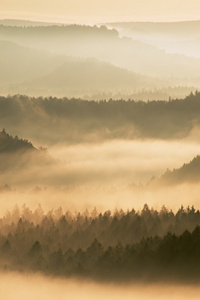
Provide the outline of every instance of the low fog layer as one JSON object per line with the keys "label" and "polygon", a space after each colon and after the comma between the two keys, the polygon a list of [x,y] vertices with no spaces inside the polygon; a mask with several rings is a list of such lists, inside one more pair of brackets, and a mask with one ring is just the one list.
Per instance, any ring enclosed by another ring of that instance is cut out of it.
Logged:
{"label": "low fog layer", "polygon": [[[148,140],[142,141],[138,140],[134,141],[124,141],[122,140],[91,144],[63,145],[52,146],[47,150],[43,148],[37,149],[28,141],[11,136],[3,130],[0,134],[0,156],[2,160],[0,180],[2,184],[7,184],[13,187],[23,187],[34,188],[34,186],[75,187],[108,187],[123,188],[133,183],[138,184],[146,184],[153,176],[157,177],[162,174],[168,169],[180,168],[184,163],[188,162],[200,152],[200,147],[198,143],[192,143],[186,140],[178,141],[164,141]],[[189,182],[195,182],[200,179],[195,177]],[[187,183],[187,173],[185,179]],[[174,178],[174,183],[177,183]]]}
{"label": "low fog layer", "polygon": [[[200,153],[199,143],[187,139],[171,141],[156,140],[112,141],[101,143],[88,143],[69,145],[51,145],[47,151],[43,148],[38,149],[26,140],[11,136],[3,130],[0,134],[0,157],[2,161],[0,180],[1,211],[4,212],[18,202],[21,206],[24,202],[32,208],[40,202],[46,210],[60,206],[70,209],[82,211],[86,208],[91,209],[95,206],[100,210],[113,209],[120,207],[126,209],[136,208],[141,209],[145,203],[158,208],[165,204],[169,207],[176,209],[182,204],[186,206],[192,203],[198,207],[199,196],[199,159],[195,159],[190,165],[189,162]],[[190,168],[183,167],[186,162]],[[173,171],[178,168],[182,171]]]}
{"label": "low fog layer", "polygon": [[0,296],[6,300],[13,300],[13,298],[32,300],[39,299],[43,299],[54,300],[59,298],[59,300],[65,300],[68,298],[72,298],[75,300],[94,300],[92,299],[101,300],[103,299],[108,300],[113,299],[120,300],[125,298],[129,300],[137,299],[146,300],[154,299],[159,300],[168,300],[169,298],[173,300],[191,299],[192,300],[199,299],[199,287],[195,286],[169,285],[144,285],[140,284],[136,285],[106,285],[96,284],[92,282],[73,280],[62,280],[50,278],[46,278],[40,275],[24,275],[16,273],[4,273],[0,275]]}
{"label": "low fog layer", "polygon": [[85,186],[79,187],[73,186],[65,188],[66,187],[50,187],[36,186],[28,189],[11,187],[3,186],[0,195],[1,204],[0,202],[1,214],[6,213],[7,209],[12,210],[15,204],[23,205],[24,203],[34,209],[35,209],[40,202],[45,212],[47,212],[52,209],[56,209],[61,206],[64,209],[69,209],[72,211],[83,211],[87,208],[91,212],[95,207],[102,212],[108,209],[113,210],[121,208],[125,210],[134,208],[137,209],[142,209],[145,203],[154,208],[159,210],[164,204],[169,209],[177,210],[183,204],[185,208],[189,205],[195,205],[196,209],[200,209],[199,202],[199,196],[200,192],[199,183],[195,184],[189,184],[185,183],[177,186],[166,186],[159,189],[139,189],[132,185],[127,188],[123,188],[96,186],[91,187]]}
{"label": "low fog layer", "polygon": [[[95,144],[88,144],[54,147],[49,148],[49,154],[64,163],[66,167],[66,171],[76,174],[80,179],[79,175],[84,174],[85,183],[97,185],[113,185],[117,187],[125,186],[133,182],[138,184],[140,183],[144,184],[150,180],[152,176],[158,176],[165,172],[168,169],[172,169],[180,167],[185,163],[189,161],[200,152],[200,145],[197,143],[191,143],[186,140],[180,141],[158,141],[154,140],[138,141],[126,141],[121,140],[117,141]],[[88,182],[86,179],[88,175]]]}

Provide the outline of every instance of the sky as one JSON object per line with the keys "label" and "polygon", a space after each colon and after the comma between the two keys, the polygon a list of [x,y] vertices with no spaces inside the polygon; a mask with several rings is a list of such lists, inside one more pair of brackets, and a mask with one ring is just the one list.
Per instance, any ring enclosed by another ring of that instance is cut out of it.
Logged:
{"label": "sky", "polygon": [[200,4],[200,0],[170,0],[166,1],[160,0],[85,0],[0,0],[0,19],[6,19],[10,18],[19,19],[27,19],[40,21],[72,23],[80,23],[93,24],[103,22],[120,21],[118,22],[127,21],[171,21],[194,20],[199,20]]}

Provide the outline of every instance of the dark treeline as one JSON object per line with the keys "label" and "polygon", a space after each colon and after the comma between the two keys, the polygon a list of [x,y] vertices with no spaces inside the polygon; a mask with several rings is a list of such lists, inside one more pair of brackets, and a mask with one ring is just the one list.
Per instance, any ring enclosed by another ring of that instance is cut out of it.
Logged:
{"label": "dark treeline", "polygon": [[62,208],[51,211],[45,215],[40,204],[34,212],[24,205],[21,210],[16,206],[13,211],[0,219],[0,265],[3,269],[41,271],[49,274],[66,276],[79,275],[107,280],[148,279],[184,279],[191,280],[200,278],[200,254],[199,250],[200,242],[200,212],[193,207],[185,209],[182,207],[175,213],[163,207],[158,211],[151,209],[145,204],[143,210],[137,213],[134,209],[126,212],[117,209],[113,214],[109,211],[100,214],[95,208],[90,214],[87,210],[83,214],[69,212],[63,213]]}
{"label": "dark treeline", "polygon": [[18,136],[13,137],[7,133],[6,132],[4,128],[1,132],[0,130],[0,154],[3,153],[7,153],[14,152],[20,150],[26,151],[29,150],[35,151],[36,149],[32,144],[32,143],[27,140],[22,139],[18,138]]}
{"label": "dark treeline", "polygon": [[182,138],[188,135],[194,127],[198,127],[200,123],[199,110],[200,112],[200,93],[191,94],[183,100],[159,101],[151,101],[147,102],[130,100],[128,101],[121,100],[115,101],[111,99],[110,101],[86,101],[79,99],[70,99],[64,98],[60,99],[51,97],[47,98],[30,98],[26,96],[15,95],[17,96],[0,97],[0,126],[6,129],[13,134],[17,134],[16,129],[31,140],[37,140],[43,143],[53,142],[75,142],[92,141],[117,138],[128,139],[132,139],[140,137],[147,138],[164,138],[169,139],[178,138]]}

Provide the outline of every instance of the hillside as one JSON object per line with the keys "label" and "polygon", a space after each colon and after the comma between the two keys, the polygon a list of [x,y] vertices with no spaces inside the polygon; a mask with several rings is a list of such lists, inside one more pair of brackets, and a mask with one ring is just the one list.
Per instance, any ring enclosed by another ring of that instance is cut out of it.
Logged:
{"label": "hillside", "polygon": [[117,91],[125,89],[129,91],[132,90],[141,89],[145,86],[147,88],[154,88],[158,85],[161,84],[159,80],[157,82],[152,78],[133,73],[125,69],[119,68],[107,63],[96,60],[95,59],[73,60],[67,60],[60,66],[48,74],[44,76],[29,83],[24,83],[30,87],[41,90],[42,88],[44,91],[52,91],[52,93],[59,92],[60,89],[65,90],[67,95],[70,90],[73,90],[75,94],[78,91],[84,91],[88,92],[95,91],[100,91],[104,92],[109,91]]}
{"label": "hillside", "polygon": [[169,184],[189,182],[196,182],[200,181],[200,157],[198,154],[193,160],[188,163],[185,164],[181,167],[177,169],[175,169],[171,171],[167,171],[160,179],[161,181]]}
{"label": "hillside", "polygon": [[5,129],[3,129],[0,133],[0,155],[3,154],[13,153],[19,151],[27,152],[30,151],[36,151],[36,149],[32,144],[32,143],[27,140],[21,139],[19,139],[16,135],[14,138],[5,131]]}
{"label": "hillside", "polygon": [[189,163],[185,163],[179,168],[171,170],[168,169],[164,174],[159,177],[161,178],[153,178],[148,184],[149,187],[153,186],[174,185],[182,184],[187,183],[194,184],[200,182],[200,155],[197,155],[196,157],[192,159]]}

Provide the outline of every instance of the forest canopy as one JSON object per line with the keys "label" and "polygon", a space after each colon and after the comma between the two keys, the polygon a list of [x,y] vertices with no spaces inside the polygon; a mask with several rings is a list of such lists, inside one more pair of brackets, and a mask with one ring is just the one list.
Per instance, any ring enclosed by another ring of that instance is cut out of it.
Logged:
{"label": "forest canopy", "polygon": [[[92,142],[114,139],[130,139],[143,138],[166,139],[174,139],[187,137],[196,129],[200,127],[200,119],[199,115],[200,107],[200,93],[196,92],[195,94],[192,93],[184,99],[176,99],[168,101],[149,101],[149,102],[129,100],[128,101],[122,100],[115,101],[111,99],[108,101],[103,100],[99,101],[90,101],[78,99],[59,98],[51,97],[46,98],[41,97],[37,98],[19,95],[3,97],[0,97],[0,126],[11,132],[21,131],[32,140],[37,140],[44,143],[51,144],[60,142],[61,132],[62,134],[62,143]],[[51,132],[50,136],[47,132]],[[9,115],[9,120],[6,116]]]}
{"label": "forest canopy", "polygon": [[82,276],[100,280],[152,280],[174,280],[200,281],[200,271],[199,266],[200,258],[198,249],[200,244],[200,212],[193,207],[181,208],[175,213],[163,206],[159,212],[145,204],[142,210],[137,212],[133,209],[126,212],[122,210],[108,211],[100,214],[95,208],[90,212],[86,211],[81,214],[68,211],[64,212],[61,207],[45,214],[40,204],[34,212],[24,204],[21,209],[16,205],[12,212],[8,212],[5,216],[0,219],[0,267],[7,270],[40,271],[50,275],[55,275],[67,277],[72,276]]}

